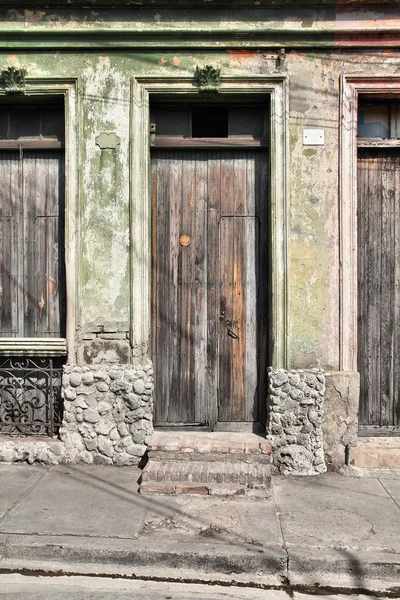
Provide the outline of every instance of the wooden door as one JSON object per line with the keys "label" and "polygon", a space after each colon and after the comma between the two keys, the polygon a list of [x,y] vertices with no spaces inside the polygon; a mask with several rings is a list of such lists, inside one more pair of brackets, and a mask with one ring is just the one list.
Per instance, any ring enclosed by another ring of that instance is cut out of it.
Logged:
{"label": "wooden door", "polygon": [[395,150],[360,150],[358,161],[358,368],[361,378],[360,401],[360,430],[369,433],[400,433],[400,228],[400,153]]}
{"label": "wooden door", "polygon": [[153,193],[153,341],[156,386],[155,415],[156,424],[214,425],[217,420],[222,423],[243,422],[253,423],[265,419],[262,407],[265,401],[268,295],[267,237],[268,227],[268,158],[266,153],[242,150],[228,151],[159,150],[154,152],[152,163]]}
{"label": "wooden door", "polygon": [[64,158],[62,152],[37,150],[0,151],[0,250],[1,254],[0,283],[0,335],[7,337],[65,337],[65,291],[63,254],[64,240]]}

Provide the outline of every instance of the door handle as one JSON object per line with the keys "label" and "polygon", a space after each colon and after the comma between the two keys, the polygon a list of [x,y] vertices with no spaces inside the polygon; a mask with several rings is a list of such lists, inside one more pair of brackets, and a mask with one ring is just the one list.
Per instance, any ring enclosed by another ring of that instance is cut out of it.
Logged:
{"label": "door handle", "polygon": [[228,336],[232,337],[234,339],[239,339],[237,334],[236,334],[230,329],[228,329]]}
{"label": "door handle", "polygon": [[219,320],[222,321],[224,320],[225,316],[225,311],[221,311],[220,313]]}

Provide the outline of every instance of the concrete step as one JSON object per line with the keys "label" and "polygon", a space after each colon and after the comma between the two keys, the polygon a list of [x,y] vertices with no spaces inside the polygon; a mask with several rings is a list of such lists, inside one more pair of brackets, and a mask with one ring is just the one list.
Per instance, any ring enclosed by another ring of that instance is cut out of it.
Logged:
{"label": "concrete step", "polygon": [[156,431],[148,447],[148,461],[142,473],[142,479],[139,491],[143,494],[191,494],[229,496],[244,496],[250,498],[266,498],[270,496],[271,462],[271,444],[264,438],[251,433],[203,432],[164,432]]}
{"label": "concrete step", "polygon": [[358,437],[357,442],[357,447],[351,448],[350,459],[351,466],[368,469],[400,469],[400,438],[394,436],[386,437],[382,436],[380,437]]}

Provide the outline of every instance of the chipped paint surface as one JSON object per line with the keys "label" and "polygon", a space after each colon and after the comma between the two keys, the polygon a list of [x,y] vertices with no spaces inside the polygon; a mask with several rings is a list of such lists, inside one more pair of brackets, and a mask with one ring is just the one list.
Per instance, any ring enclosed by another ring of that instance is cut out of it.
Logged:
{"label": "chipped paint surface", "polygon": [[[81,187],[82,191],[80,248],[81,252],[81,273],[80,282],[83,301],[81,307],[82,323],[103,323],[106,314],[108,320],[122,324],[129,322],[129,307],[128,292],[129,284],[128,261],[129,233],[129,132],[129,80],[111,65],[109,57],[100,55],[84,68],[82,73],[84,106],[83,111],[84,120],[83,129],[83,151],[85,158],[83,163]],[[115,149],[101,149],[96,142],[98,136],[113,130],[120,142]]]}
{"label": "chipped paint surface", "polygon": [[[41,9],[0,11],[1,45],[7,42],[7,34],[30,32],[30,40],[36,41],[33,31],[76,34],[68,43],[71,47],[53,46],[46,51],[45,35],[36,42],[44,47],[41,52],[24,51],[24,45],[33,43],[23,36],[0,56],[0,64],[26,67],[29,77],[79,78],[79,145],[80,180],[77,229],[78,333],[112,324],[117,331],[127,331],[131,320],[130,261],[130,122],[131,79],[134,75],[193,76],[196,66],[212,65],[221,69],[223,76],[287,75],[289,79],[289,275],[289,367],[304,368],[319,366],[330,369],[339,369],[339,214],[338,201],[339,95],[340,75],[351,73],[368,76],[400,74],[400,51],[394,47],[384,50],[385,39],[375,51],[368,35],[375,29],[388,32],[399,44],[400,14],[390,6],[374,7],[341,6],[337,4],[318,9],[260,8],[246,10],[245,16],[236,9],[213,8],[212,15],[208,9],[170,9],[163,7],[140,9]],[[301,49],[299,40],[308,32],[325,32],[331,49]],[[303,128],[319,128],[325,131],[325,146],[304,147],[302,143]],[[256,47],[258,38],[235,36],[236,31],[260,35],[261,44],[268,32],[272,32],[277,49],[262,51]],[[119,138],[116,148],[101,148],[95,143],[99,135],[111,133]],[[276,60],[285,32],[291,35],[284,66],[279,70]],[[150,47],[133,50],[125,47],[147,33],[154,34]],[[190,32],[194,32],[189,53],[177,46]],[[101,49],[89,48],[89,32],[103,40]],[[352,33],[369,33],[357,41],[358,46],[365,45],[365,50],[350,48],[355,42]],[[108,52],[105,41],[109,33],[115,35],[115,46]],[[218,40],[220,31],[232,34]],[[346,50],[334,49],[339,43],[347,46]],[[170,32],[161,42],[158,33]],[[77,49],[80,43],[86,44],[84,52]],[[349,39],[337,36],[349,31]],[[225,42],[232,45],[227,51],[222,46]],[[213,31],[216,35],[211,44],[209,37]]]}

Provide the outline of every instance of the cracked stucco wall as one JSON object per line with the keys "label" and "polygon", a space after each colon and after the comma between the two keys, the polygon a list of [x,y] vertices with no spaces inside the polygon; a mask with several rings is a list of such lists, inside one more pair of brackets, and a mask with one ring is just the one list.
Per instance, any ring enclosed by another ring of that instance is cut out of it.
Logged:
{"label": "cracked stucco wall", "polygon": [[328,470],[335,470],[345,464],[345,446],[354,447],[357,443],[358,418],[360,378],[358,373],[350,372],[328,372],[325,379],[324,418],[322,425],[325,457]]}
{"label": "cracked stucco wall", "polygon": [[[79,196],[77,200],[76,233],[77,260],[74,266],[77,284],[75,350],[74,362],[78,364],[127,364],[132,362],[130,331],[139,290],[131,290],[130,281],[133,264],[129,240],[133,219],[140,219],[140,214],[132,215],[130,203],[131,154],[130,125],[131,80],[134,75],[193,76],[196,66],[210,64],[221,68],[223,76],[287,75],[289,80],[288,197],[288,369],[322,368],[328,371],[324,426],[325,450],[334,466],[342,453],[347,436],[353,440],[358,394],[355,374],[339,374],[339,192],[339,96],[341,75],[349,74],[381,77],[400,73],[400,52],[392,48],[355,50],[336,47],[332,36],[332,49],[310,50],[286,47],[286,58],[283,65],[277,66],[277,49],[260,50],[240,40],[235,47],[225,49],[210,47],[182,49],[165,46],[134,49],[113,47],[112,51],[61,47],[54,49],[39,41],[36,48],[24,49],[24,37],[9,51],[2,49],[0,65],[25,67],[30,78],[78,78]],[[143,12],[72,9],[61,11],[44,8],[40,11],[1,11],[0,30],[46,28],[84,32],[101,27],[125,30],[143,27],[158,28],[193,28],[197,23],[188,20],[186,12],[151,9]],[[276,10],[269,23],[272,29],[320,25],[319,20],[302,20]],[[226,12],[213,20],[206,10],[195,12],[212,29],[222,26],[234,29],[238,13]],[[302,139],[303,128],[320,128],[326,133],[324,146],[304,147]],[[103,133],[114,133],[120,142],[115,149],[100,149],[95,139]],[[260,24],[250,17],[242,26],[257,29]],[[337,26],[345,28],[347,20],[343,17]],[[353,26],[363,27],[360,18]]]}
{"label": "cracked stucco wall", "polygon": [[[87,360],[87,346],[104,348],[109,342],[104,338],[99,342],[99,335],[122,334],[125,338],[113,341],[117,360],[130,361],[129,324],[136,305],[130,298],[130,275],[129,232],[131,223],[129,190],[130,172],[129,122],[130,116],[130,79],[134,74],[193,75],[197,64],[209,63],[221,67],[223,75],[272,75],[277,73],[276,53],[239,50],[216,52],[173,53],[166,51],[97,53],[93,52],[77,53],[67,50],[53,52],[0,54],[0,64],[25,66],[30,77],[79,77],[79,150],[80,180],[76,236],[78,251],[76,274],[78,285],[77,335],[78,361]],[[289,281],[289,368],[339,368],[339,256],[338,195],[339,91],[340,75],[348,72],[372,75],[388,74],[400,66],[400,55],[395,52],[380,54],[372,52],[288,52],[283,72],[288,75],[290,82],[289,111],[289,233],[288,255]],[[325,145],[316,147],[303,147],[302,129],[315,126],[325,130]],[[105,132],[114,132],[121,141],[115,150],[101,150],[96,144],[96,137]]]}

